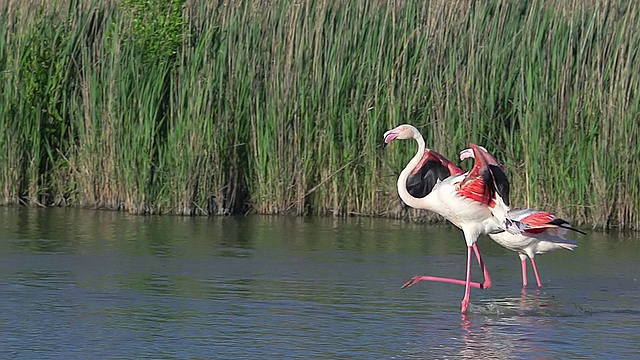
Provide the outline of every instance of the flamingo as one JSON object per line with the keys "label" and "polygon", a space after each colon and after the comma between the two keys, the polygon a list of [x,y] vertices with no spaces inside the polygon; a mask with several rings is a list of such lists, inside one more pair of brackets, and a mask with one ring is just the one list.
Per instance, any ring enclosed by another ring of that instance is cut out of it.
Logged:
{"label": "flamingo", "polygon": [[[577,247],[577,243],[573,240],[565,238],[564,235],[570,230],[586,235],[585,233],[571,226],[566,220],[559,218],[550,212],[533,209],[521,209],[519,210],[514,210],[509,213],[512,219],[518,221],[528,227],[520,234],[514,234],[506,232],[488,234],[496,243],[512,251],[517,252],[521,260],[522,278],[522,287],[526,288],[528,284],[527,274],[526,259],[530,259],[538,287],[542,286],[535,260],[535,254],[541,254],[560,249],[572,250]],[[461,151],[460,156],[461,161],[474,157],[474,152],[471,148]]]}
{"label": "flamingo", "polygon": [[[508,180],[500,164],[483,148],[474,144],[470,144],[475,161],[472,169],[468,172],[464,173],[444,157],[426,148],[422,134],[413,126],[406,123],[384,133],[385,145],[396,139],[414,139],[418,144],[418,151],[401,173],[397,181],[398,194],[404,203],[413,208],[428,210],[439,214],[462,230],[467,246],[465,292],[461,305],[461,313],[466,313],[469,304],[471,287],[485,288],[490,286],[490,280],[476,243],[479,235],[507,231],[519,233],[523,230],[509,218],[509,185]],[[407,182],[411,175],[415,175],[422,170],[418,165],[428,165],[424,170],[426,178],[431,179],[431,183],[424,187],[422,193],[423,197],[416,197],[409,192],[408,185],[417,193],[419,188]],[[472,250],[475,254],[485,277],[485,285],[471,282]],[[403,289],[424,280],[462,283],[462,280],[421,276],[416,276],[403,285]],[[442,178],[448,172],[449,176]]]}
{"label": "flamingo", "polygon": [[565,220],[557,217],[550,212],[531,209],[512,210],[510,214],[513,219],[519,221],[528,226],[521,234],[512,234],[505,232],[489,235],[495,242],[508,249],[518,253],[521,261],[522,277],[522,287],[526,288],[528,283],[527,278],[526,259],[529,258],[533,269],[538,287],[542,286],[535,260],[535,254],[543,254],[554,250],[563,249],[572,250],[577,247],[577,243],[573,240],[565,238],[564,235],[570,230],[583,234],[585,233],[573,227]]}
{"label": "flamingo", "polygon": [[[410,195],[416,198],[423,198],[429,194],[437,183],[453,175],[460,175],[464,173],[459,167],[442,155],[426,147],[423,156],[415,168],[408,177],[406,183],[406,188]],[[474,244],[473,249],[479,264],[483,272],[483,283],[470,282],[471,287],[486,289],[490,288],[492,284],[491,279],[484,263],[481,258],[477,245],[478,244]],[[412,286],[421,281],[432,281],[452,283],[466,285],[465,281],[456,279],[428,276],[420,276],[416,275],[402,286],[402,289]]]}

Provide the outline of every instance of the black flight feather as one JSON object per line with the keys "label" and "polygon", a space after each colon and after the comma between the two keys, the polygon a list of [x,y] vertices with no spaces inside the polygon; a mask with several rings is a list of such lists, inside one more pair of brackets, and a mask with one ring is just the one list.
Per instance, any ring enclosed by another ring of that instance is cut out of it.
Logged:
{"label": "black flight feather", "polygon": [[484,202],[488,203],[494,196],[497,192],[502,198],[506,206],[509,206],[509,184],[507,176],[501,168],[497,165],[487,165],[487,167],[480,171],[484,184],[484,193],[485,195]]}
{"label": "black flight feather", "polygon": [[408,177],[406,184],[407,189],[410,195],[416,198],[422,198],[427,196],[432,190],[438,180],[443,180],[451,175],[447,167],[443,165],[438,161],[430,160],[425,162],[418,172]]}
{"label": "black flight feather", "polygon": [[566,221],[563,219],[557,218],[547,223],[553,225],[554,225],[570,230],[577,232],[581,234],[586,235],[586,233],[573,227]]}

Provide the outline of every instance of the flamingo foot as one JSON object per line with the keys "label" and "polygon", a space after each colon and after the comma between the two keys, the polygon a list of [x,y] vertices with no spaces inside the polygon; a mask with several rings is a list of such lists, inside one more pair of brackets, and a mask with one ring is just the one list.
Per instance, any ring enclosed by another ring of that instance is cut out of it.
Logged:
{"label": "flamingo foot", "polygon": [[416,275],[402,285],[401,289],[404,289],[412,286],[416,284],[421,281],[421,276]]}
{"label": "flamingo foot", "polygon": [[[461,285],[466,285],[466,282],[464,280],[460,280],[448,278],[437,277],[416,275],[402,285],[401,290],[412,286],[422,281],[427,281],[440,282],[451,283]],[[481,289],[485,289],[490,288],[491,284],[490,280],[483,284],[475,282],[471,282],[468,284],[472,287]]]}
{"label": "flamingo foot", "polygon": [[469,305],[469,299],[466,299],[466,298],[462,300],[461,305],[461,313],[464,314],[466,313]]}

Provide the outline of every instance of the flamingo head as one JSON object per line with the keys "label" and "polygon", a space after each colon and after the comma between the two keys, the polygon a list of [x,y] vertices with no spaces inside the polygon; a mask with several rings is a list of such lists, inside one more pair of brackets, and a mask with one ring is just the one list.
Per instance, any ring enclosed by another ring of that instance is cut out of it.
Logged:
{"label": "flamingo head", "polygon": [[475,158],[475,154],[474,154],[472,149],[471,148],[467,148],[463,150],[462,150],[459,155],[460,161],[462,161],[469,158]]}
{"label": "flamingo head", "polygon": [[[468,148],[461,151],[459,156],[461,161],[462,161],[468,158],[475,158],[475,154],[473,149],[472,148]],[[488,151],[482,146],[475,145],[480,149],[483,150],[483,151],[488,153]]]}
{"label": "flamingo head", "polygon": [[392,141],[396,139],[408,139],[415,138],[416,134],[419,134],[417,130],[414,126],[407,124],[403,124],[393,129],[389,130],[384,133],[384,138],[385,144],[389,144]]}

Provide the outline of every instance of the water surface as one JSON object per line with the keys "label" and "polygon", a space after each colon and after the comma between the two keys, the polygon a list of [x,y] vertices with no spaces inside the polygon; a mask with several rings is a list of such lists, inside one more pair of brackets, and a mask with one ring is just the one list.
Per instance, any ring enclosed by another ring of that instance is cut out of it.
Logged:
{"label": "water surface", "polygon": [[[544,288],[537,289],[531,272],[529,290],[522,292],[518,257],[484,237],[479,243],[495,285],[487,290],[473,290],[468,316],[458,314],[464,288],[453,284],[423,283],[401,291],[400,286],[413,275],[422,274],[463,278],[466,249],[460,231],[449,227],[412,224],[394,220],[355,218],[345,220],[258,216],[217,218],[139,217],[114,212],[62,209],[0,208],[0,357],[17,359],[166,358],[193,359],[277,358],[324,359],[569,358],[639,358],[637,334],[640,323],[640,288],[638,284],[640,245],[637,235],[593,233],[574,236],[580,245],[574,252],[560,251],[537,257]],[[474,280],[480,280],[481,274],[474,263]]]}

